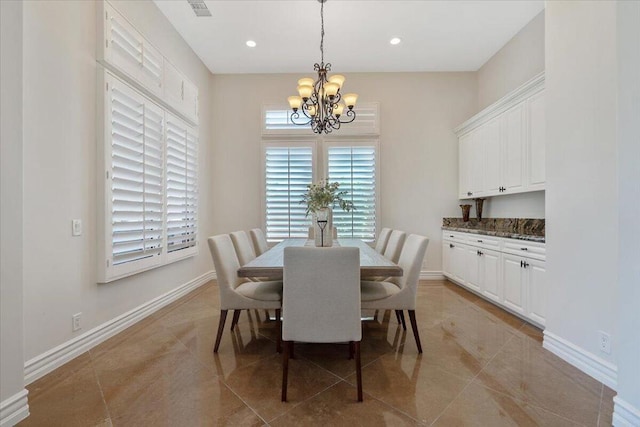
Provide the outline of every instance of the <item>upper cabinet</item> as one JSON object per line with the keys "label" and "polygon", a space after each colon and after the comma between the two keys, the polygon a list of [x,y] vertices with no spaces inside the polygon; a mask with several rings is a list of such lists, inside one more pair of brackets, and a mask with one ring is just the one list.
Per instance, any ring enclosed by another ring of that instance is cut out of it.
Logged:
{"label": "upper cabinet", "polygon": [[460,199],[520,193],[545,189],[545,139],[544,74],[541,74],[484,110],[454,130],[459,138],[459,195]]}
{"label": "upper cabinet", "polygon": [[192,124],[198,124],[198,88],[181,72],[164,57],[161,52],[157,49],[116,10],[106,1],[98,2],[98,39],[97,60],[138,89],[180,116]]}

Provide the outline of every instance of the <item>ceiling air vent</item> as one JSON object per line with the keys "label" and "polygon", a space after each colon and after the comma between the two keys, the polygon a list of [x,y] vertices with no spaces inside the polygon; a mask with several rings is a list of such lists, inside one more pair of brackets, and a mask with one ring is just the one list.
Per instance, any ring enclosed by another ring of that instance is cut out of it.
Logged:
{"label": "ceiling air vent", "polygon": [[187,0],[194,12],[196,16],[201,17],[205,17],[212,16],[204,1],[205,0]]}

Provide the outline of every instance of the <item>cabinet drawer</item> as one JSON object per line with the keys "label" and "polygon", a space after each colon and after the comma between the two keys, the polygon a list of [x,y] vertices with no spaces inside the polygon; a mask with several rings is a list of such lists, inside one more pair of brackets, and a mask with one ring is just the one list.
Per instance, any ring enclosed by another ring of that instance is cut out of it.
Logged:
{"label": "cabinet drawer", "polygon": [[443,230],[443,241],[448,241],[462,243],[467,243],[468,239],[470,238],[469,234],[446,230]]}
{"label": "cabinet drawer", "polygon": [[503,252],[515,255],[532,258],[540,260],[546,260],[546,252],[545,245],[541,243],[517,240],[514,239],[504,240]]}
{"label": "cabinet drawer", "polygon": [[467,236],[467,244],[474,246],[480,247],[485,249],[492,250],[500,251],[501,245],[501,239],[490,236],[477,234],[472,234]]}

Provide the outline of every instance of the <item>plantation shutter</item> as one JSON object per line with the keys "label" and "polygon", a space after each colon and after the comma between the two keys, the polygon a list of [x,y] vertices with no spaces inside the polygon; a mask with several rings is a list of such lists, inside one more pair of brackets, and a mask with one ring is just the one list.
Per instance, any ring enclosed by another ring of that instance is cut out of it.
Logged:
{"label": "plantation shutter", "polygon": [[110,83],[109,100],[111,123],[111,201],[111,256],[113,267],[146,260],[146,264],[158,264],[162,248],[163,200],[163,110],[121,82],[112,79]]}
{"label": "plantation shutter", "polygon": [[338,207],[333,210],[333,224],[337,227],[339,237],[356,238],[371,241],[375,240],[376,220],[376,148],[372,146],[355,146],[351,147],[332,146],[328,148],[328,177],[330,182],[339,182],[341,191],[345,189],[348,193],[345,199],[354,202],[355,210],[346,213]]}
{"label": "plantation shutter", "polygon": [[141,71],[141,77],[143,81],[151,90],[157,94],[161,94],[162,90],[163,70],[163,57],[160,52],[144,40],[143,45]]}
{"label": "plantation shutter", "polygon": [[286,238],[299,237],[307,237],[310,218],[305,216],[306,205],[299,203],[308,186],[313,181],[313,149],[309,147],[266,147],[266,232],[268,241],[279,241]]}
{"label": "plantation shutter", "polygon": [[167,113],[167,133],[166,140],[167,160],[166,165],[167,177],[166,181],[167,205],[166,227],[167,231],[167,253],[174,253],[178,251],[192,252],[186,250],[190,248],[195,249],[197,232],[198,185],[197,180],[197,138],[193,129],[183,121]]}
{"label": "plantation shutter", "polygon": [[105,6],[106,14],[105,19],[107,20],[106,35],[107,38],[106,53],[112,63],[132,77],[138,77],[141,64],[143,63],[143,38],[125,19],[110,6]]}

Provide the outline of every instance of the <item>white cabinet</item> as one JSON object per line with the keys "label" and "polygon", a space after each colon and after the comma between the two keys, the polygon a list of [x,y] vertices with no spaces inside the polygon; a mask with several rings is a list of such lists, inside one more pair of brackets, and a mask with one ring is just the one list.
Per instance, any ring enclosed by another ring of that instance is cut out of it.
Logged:
{"label": "white cabinet", "polygon": [[545,117],[543,79],[544,75],[540,75],[470,119],[454,130],[459,137],[459,198],[463,199],[544,190],[545,186]]}
{"label": "white cabinet", "polygon": [[543,243],[492,237],[468,233],[452,232],[444,230],[443,235],[443,272],[445,276],[483,297],[544,328],[546,313],[545,248]]}
{"label": "white cabinet", "polygon": [[545,181],[545,159],[546,131],[544,91],[542,91],[528,99],[529,135],[527,158],[527,168],[528,172],[527,177],[528,178],[527,185],[529,189],[544,189]]}

